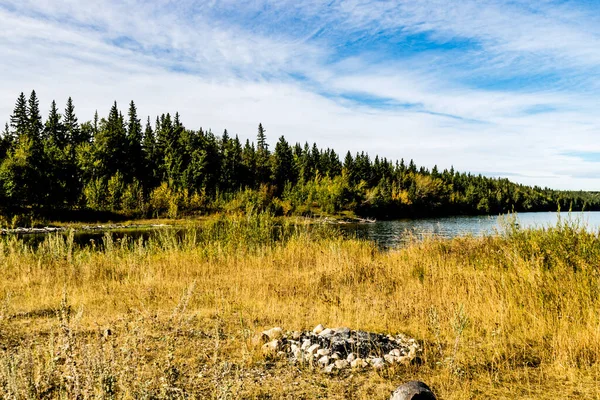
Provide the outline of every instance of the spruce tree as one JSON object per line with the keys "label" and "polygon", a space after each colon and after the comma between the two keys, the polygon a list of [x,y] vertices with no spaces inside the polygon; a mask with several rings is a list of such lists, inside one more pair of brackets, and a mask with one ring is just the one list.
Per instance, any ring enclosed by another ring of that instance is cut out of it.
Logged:
{"label": "spruce tree", "polygon": [[17,99],[13,113],[10,118],[10,124],[13,129],[13,134],[18,140],[28,132],[29,124],[29,119],[28,112],[27,99],[22,91]]}
{"label": "spruce tree", "polygon": [[29,121],[28,128],[30,137],[37,145],[41,145],[42,132],[43,128],[42,119],[39,107],[39,101],[36,94],[35,90],[33,90],[30,96],[28,104],[28,123]]}
{"label": "spruce tree", "polygon": [[157,186],[160,182],[157,181],[156,169],[157,163],[156,159],[155,140],[155,135],[150,122],[150,117],[148,117],[143,137],[142,146],[142,150],[144,161],[144,168],[143,175],[141,180],[144,186],[148,189]]}
{"label": "spruce tree", "polygon": [[65,131],[64,126],[61,120],[62,116],[58,111],[55,100],[52,100],[50,111],[46,122],[43,136],[45,140],[46,140],[61,149],[65,147],[66,143],[65,136]]}
{"label": "spruce tree", "polygon": [[297,180],[297,174],[294,167],[293,158],[293,151],[283,136],[281,136],[275,147],[275,151],[273,155],[272,174],[272,179],[276,187],[278,196],[282,193],[287,182],[295,184]]}
{"label": "spruce tree", "polygon": [[257,175],[258,183],[268,183],[270,180],[271,171],[270,164],[270,154],[268,148],[268,144],[266,141],[266,137],[265,133],[266,131],[263,127],[259,122],[257,138],[256,157],[256,163]]}
{"label": "spruce tree", "polygon": [[137,109],[133,100],[129,104],[127,131],[128,150],[126,170],[124,174],[128,183],[134,180],[132,179],[142,180],[142,171],[144,163],[144,157],[142,149],[142,127],[137,115]]}
{"label": "spruce tree", "polygon": [[68,142],[72,147],[74,151],[75,146],[83,142],[80,131],[80,127],[78,123],[78,120],[75,114],[75,108],[71,97],[69,97],[66,105],[64,115],[64,119],[63,123],[65,128],[65,135]]}

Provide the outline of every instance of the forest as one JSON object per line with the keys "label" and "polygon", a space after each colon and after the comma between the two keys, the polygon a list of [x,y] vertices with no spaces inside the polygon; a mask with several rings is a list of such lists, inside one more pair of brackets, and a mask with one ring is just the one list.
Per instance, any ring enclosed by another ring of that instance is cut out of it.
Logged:
{"label": "forest", "polygon": [[255,142],[241,140],[225,131],[220,135],[204,129],[191,130],[182,125],[178,112],[173,116],[168,113],[142,122],[132,100],[125,116],[114,102],[106,117],[99,117],[97,111],[92,121],[78,122],[73,100],[69,98],[62,113],[53,100],[48,116],[43,119],[36,91],[32,91],[29,98],[22,93],[18,96],[13,112],[0,137],[0,212],[4,217],[24,214],[75,220],[103,215],[133,218],[150,217],[176,217],[217,212],[268,212],[274,215],[353,215],[383,219],[474,214],[497,214],[514,211],[600,210],[600,194],[596,192],[569,192],[522,185],[502,179],[434,167],[430,169],[402,160],[391,160],[361,152],[356,154],[346,153],[343,159],[332,149],[323,149],[314,144],[288,143],[282,134],[274,146],[269,146],[265,128],[259,123]]}

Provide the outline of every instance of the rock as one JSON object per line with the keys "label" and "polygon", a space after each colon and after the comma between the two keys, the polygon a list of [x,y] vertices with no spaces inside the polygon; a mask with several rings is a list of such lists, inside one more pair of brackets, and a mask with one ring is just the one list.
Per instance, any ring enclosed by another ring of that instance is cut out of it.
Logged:
{"label": "rock", "polygon": [[303,354],[302,350],[298,349],[296,349],[293,353],[294,357],[298,360],[302,360],[303,358]]}
{"label": "rock", "polygon": [[425,383],[418,381],[411,381],[399,386],[392,394],[389,400],[437,400],[434,394],[431,390]]}
{"label": "rock", "polygon": [[355,357],[354,353],[349,353],[346,359],[347,361],[351,363],[352,362],[356,359],[356,355]]}
{"label": "rock", "polygon": [[274,354],[277,350],[279,346],[279,340],[274,340],[267,343],[262,346],[263,353],[268,354]]}
{"label": "rock", "polygon": [[317,344],[313,344],[305,351],[310,354],[316,354],[320,347],[321,346]]}
{"label": "rock", "polygon": [[295,344],[291,344],[290,346],[290,350],[293,354],[294,353],[298,350],[300,350],[300,348]]}
{"label": "rock", "polygon": [[385,361],[390,364],[393,364],[397,363],[398,358],[394,356],[387,354],[389,355],[385,355],[384,358]]}
{"label": "rock", "polygon": [[368,364],[364,359],[360,358],[355,358],[357,359],[353,360],[350,364],[352,368],[364,368],[368,366]]}
{"label": "rock", "polygon": [[332,352],[328,349],[320,348],[322,349],[317,350],[317,355],[320,356],[329,356],[331,353]]}
{"label": "rock", "polygon": [[333,335],[334,333],[333,329],[327,328],[318,333],[319,336],[322,337],[328,337]]}
{"label": "rock", "polygon": [[322,356],[317,362],[319,365],[323,367],[329,365],[330,361],[329,357],[327,356]]}
{"label": "rock", "polygon": [[330,356],[333,360],[339,360],[341,359],[341,355],[339,353],[335,353]]}
{"label": "rock", "polygon": [[283,335],[283,329],[280,327],[275,327],[273,328],[262,332],[262,334],[267,336],[270,340],[280,339]]}
{"label": "rock", "polygon": [[296,340],[300,340],[300,339],[302,335],[302,333],[298,331],[293,331],[291,335],[292,339]]}
{"label": "rock", "polygon": [[381,369],[385,367],[385,362],[383,358],[373,358],[370,362],[373,368],[376,369]]}
{"label": "rock", "polygon": [[400,349],[394,349],[388,354],[395,357],[401,357],[402,355],[402,353]]}
{"label": "rock", "polygon": [[349,362],[345,360],[338,360],[334,362],[335,368],[342,370],[340,369],[345,369],[349,367]]}
{"label": "rock", "polygon": [[408,356],[412,359],[416,357],[417,355],[417,347],[413,346],[411,346],[409,350]]}
{"label": "rock", "polygon": [[323,368],[323,372],[329,374],[333,373],[333,372],[335,365],[333,364],[331,364]]}
{"label": "rock", "polygon": [[309,339],[305,339],[302,344],[301,349],[302,350],[304,351],[308,349],[312,344],[310,340]]}
{"label": "rock", "polygon": [[268,342],[270,340],[269,337],[270,336],[265,335],[267,334],[262,333],[255,335],[252,339],[252,345],[257,346],[261,345]]}
{"label": "rock", "polygon": [[334,330],[334,334],[335,336],[344,337],[350,337],[351,332],[350,328],[344,327],[339,327],[341,328],[337,328]]}
{"label": "rock", "polygon": [[314,328],[312,332],[317,335],[321,333],[325,328],[324,329],[323,325],[320,324],[318,325]]}

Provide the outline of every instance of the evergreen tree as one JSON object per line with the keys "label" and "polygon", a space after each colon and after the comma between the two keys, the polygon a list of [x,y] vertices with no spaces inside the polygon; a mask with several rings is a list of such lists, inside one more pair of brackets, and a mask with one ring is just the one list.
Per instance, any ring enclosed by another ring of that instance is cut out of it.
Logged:
{"label": "evergreen tree", "polygon": [[144,172],[141,181],[146,188],[150,188],[158,186],[160,182],[158,181],[157,172],[156,148],[155,136],[150,121],[150,117],[148,117],[143,137],[142,150],[144,161]]}
{"label": "evergreen tree", "polygon": [[65,148],[66,143],[65,136],[65,131],[64,126],[61,120],[62,117],[58,111],[56,106],[56,102],[53,100],[51,104],[50,112],[46,121],[43,137],[46,140],[51,143],[55,146],[61,149]]}
{"label": "evergreen tree", "polygon": [[41,141],[43,128],[42,119],[39,107],[39,101],[36,94],[35,89],[31,94],[29,99],[28,106],[29,111],[28,118],[29,123],[28,126],[29,130],[28,132],[31,139],[35,142],[36,146],[41,146]]}
{"label": "evergreen tree", "polygon": [[14,143],[14,138],[12,133],[7,122],[3,131],[0,136],[0,163],[6,158]]}
{"label": "evergreen tree", "polygon": [[74,105],[71,97],[69,97],[65,108],[64,117],[64,122],[65,134],[68,142],[71,146],[74,151],[76,145],[81,143],[84,141],[81,135],[77,117],[76,118]]}
{"label": "evergreen tree", "polygon": [[22,91],[17,99],[15,107],[13,113],[10,118],[10,123],[13,130],[13,134],[18,140],[27,133],[29,129],[29,117],[28,112],[27,99]]}
{"label": "evergreen tree", "polygon": [[134,179],[141,180],[144,161],[144,156],[142,148],[142,127],[137,115],[137,109],[133,100],[129,104],[127,131],[127,141],[128,153],[126,170],[124,174],[126,183],[130,183]]}
{"label": "evergreen tree", "polygon": [[127,143],[126,130],[124,125],[122,116],[119,112],[116,101],[111,108],[107,119],[102,119],[99,125],[99,129],[94,141],[95,169],[94,177],[108,181],[116,172],[125,170],[127,157]]}
{"label": "evergreen tree", "polygon": [[259,124],[258,129],[257,139],[256,156],[256,176],[259,183],[269,183],[271,175],[270,160],[270,154],[266,140],[265,130],[260,122]]}
{"label": "evergreen tree", "polygon": [[297,183],[297,173],[295,170],[293,162],[293,151],[283,136],[281,136],[275,147],[275,151],[273,155],[272,172],[272,179],[276,187],[278,196],[282,193],[286,183],[289,182],[293,184]]}
{"label": "evergreen tree", "polygon": [[242,185],[249,187],[255,187],[257,179],[256,162],[256,153],[255,148],[253,143],[251,144],[249,140],[246,140],[245,144],[242,151]]}

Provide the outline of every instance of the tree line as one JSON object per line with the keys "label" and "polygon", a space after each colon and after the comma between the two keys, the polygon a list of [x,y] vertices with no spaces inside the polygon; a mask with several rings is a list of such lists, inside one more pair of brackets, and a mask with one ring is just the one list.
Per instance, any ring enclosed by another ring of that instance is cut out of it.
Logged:
{"label": "tree line", "polygon": [[125,116],[114,102],[106,117],[99,118],[97,111],[93,120],[79,123],[73,101],[69,97],[62,113],[53,100],[48,116],[43,120],[36,92],[32,91],[28,98],[22,93],[18,96],[13,112],[0,137],[0,212],[4,215],[27,213],[47,216],[102,212],[134,217],[151,216],[169,216],[220,211],[267,211],[285,215],[298,214],[305,215],[347,213],[380,218],[392,218],[471,214],[497,214],[512,211],[600,210],[600,195],[590,192],[566,192],[517,184],[505,179],[493,178],[445,169],[417,167],[413,161],[394,161],[361,152],[353,155],[349,151],[342,160],[333,149],[321,149],[315,144],[291,144],[281,135],[273,148],[268,145],[265,128],[259,123],[256,141],[242,141],[225,130],[220,136],[209,130],[191,130],[182,125],[178,112],[173,116],[167,113],[141,123],[134,101],[130,102]]}

